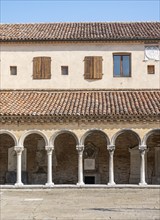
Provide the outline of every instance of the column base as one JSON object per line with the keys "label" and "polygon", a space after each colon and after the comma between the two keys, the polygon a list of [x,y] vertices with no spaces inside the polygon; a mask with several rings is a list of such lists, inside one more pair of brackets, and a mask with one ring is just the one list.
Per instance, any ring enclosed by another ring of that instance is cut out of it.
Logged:
{"label": "column base", "polygon": [[79,182],[75,185],[80,186],[82,186],[86,184],[83,182]]}
{"label": "column base", "polygon": [[145,182],[142,183],[139,183],[140,186],[144,186],[148,184]]}
{"label": "column base", "polygon": [[110,182],[106,185],[113,186],[117,184],[114,182]]}
{"label": "column base", "polygon": [[54,185],[53,181],[52,183],[46,183],[45,186],[49,187],[53,187]]}
{"label": "column base", "polygon": [[15,186],[18,187],[24,186],[23,185],[22,181],[21,183],[15,183]]}

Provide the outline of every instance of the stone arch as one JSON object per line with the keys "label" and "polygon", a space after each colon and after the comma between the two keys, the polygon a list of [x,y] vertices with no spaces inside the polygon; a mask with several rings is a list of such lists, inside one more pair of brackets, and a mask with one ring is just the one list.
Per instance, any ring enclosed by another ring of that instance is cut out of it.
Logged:
{"label": "stone arch", "polygon": [[27,131],[23,134],[22,135],[19,140],[19,146],[23,146],[24,148],[23,153],[25,153],[25,157],[23,158],[22,163],[24,163],[25,170],[22,170],[22,179],[24,184],[45,184],[47,181],[47,153],[44,146],[48,146],[49,142],[48,139],[45,134],[41,131],[34,129],[33,130],[29,130]]}
{"label": "stone arch", "polygon": [[109,138],[106,133],[102,130],[101,129],[93,128],[94,129],[89,129],[88,131],[84,133],[80,140],[80,144],[83,145],[84,145],[84,142],[87,136],[94,132],[94,131],[102,133],[105,137],[108,145],[110,144],[110,142]]}
{"label": "stone arch", "polygon": [[85,146],[84,147],[83,156],[83,161],[84,167],[83,165],[84,183],[87,184],[107,184],[109,179],[109,153],[107,149],[107,147],[110,143],[110,141],[106,133],[100,129],[97,129],[93,128],[84,133],[85,134],[81,137],[80,144]]}
{"label": "stone arch", "polygon": [[67,129],[63,129],[59,131],[58,131],[52,135],[49,141],[49,145],[54,147],[53,156],[53,182],[56,184],[76,184],[78,180],[78,154],[77,149],[76,149],[79,144],[79,141],[75,133]]}
{"label": "stone arch", "polygon": [[147,149],[145,154],[146,156],[146,176],[146,182],[149,184],[160,184],[160,129],[156,128],[151,130],[144,135],[143,141],[143,145],[147,146]]}
{"label": "stone arch", "polygon": [[140,180],[140,156],[139,147],[141,144],[141,139],[137,133],[134,130],[130,129],[122,129],[120,130],[114,134],[111,140],[111,145],[115,145],[114,160],[114,164],[115,182],[118,184],[138,184]]}
{"label": "stone arch", "polygon": [[10,131],[6,130],[0,130],[0,134],[9,134],[7,135],[11,136],[14,141],[16,147],[18,144],[18,140],[16,136]]}
{"label": "stone arch", "polygon": [[54,143],[56,138],[61,134],[67,133],[68,134],[72,135],[76,141],[76,145],[79,145],[79,140],[76,134],[73,132],[67,129],[63,129],[59,131],[58,131],[51,136],[49,140],[49,145],[53,146],[54,148]]}
{"label": "stone arch", "polygon": [[27,131],[23,134],[22,135],[19,140],[19,145],[22,146],[23,146],[25,138],[30,135],[33,134],[37,134],[41,136],[41,138],[42,136],[45,142],[45,146],[48,146],[49,142],[48,139],[45,134],[41,131],[34,129],[32,130]]}
{"label": "stone arch", "polygon": [[17,169],[16,162],[17,162],[16,157],[16,153],[14,149],[15,145],[16,147],[18,143],[17,137],[11,132],[7,130],[0,130],[0,184],[14,184],[16,181],[16,167]]}
{"label": "stone arch", "polygon": [[123,134],[125,132],[130,132],[134,134],[136,136],[140,146],[141,144],[141,139],[139,135],[133,130],[128,128],[129,129],[122,129],[117,132],[112,136],[111,141],[111,145],[115,145],[115,142],[119,135]]}
{"label": "stone arch", "polygon": [[160,132],[160,128],[156,128],[151,130],[145,134],[142,140],[142,145],[146,145],[147,139],[148,141],[149,136],[156,132]]}

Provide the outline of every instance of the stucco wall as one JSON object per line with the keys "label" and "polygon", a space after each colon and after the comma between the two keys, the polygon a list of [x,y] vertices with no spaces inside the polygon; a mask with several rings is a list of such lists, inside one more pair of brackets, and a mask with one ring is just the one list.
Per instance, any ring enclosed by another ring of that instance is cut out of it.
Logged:
{"label": "stucco wall", "polygon": [[[160,88],[160,62],[152,60],[144,61],[144,50],[145,44],[141,43],[93,43],[95,44],[87,43],[56,44],[52,43],[31,44],[27,44],[1,44],[1,51],[0,73],[1,77],[1,89],[83,89],[85,88],[90,89],[94,88],[96,89],[135,88]],[[101,80],[84,80],[84,56],[103,56],[103,76]],[[127,52],[131,53],[131,77],[113,77],[113,52]],[[51,56],[51,79],[46,80],[33,80],[33,57],[37,56]],[[147,65],[155,65],[155,74],[147,74]],[[69,66],[69,75],[61,75],[61,66]],[[10,66],[17,66],[17,76],[10,75]]]}

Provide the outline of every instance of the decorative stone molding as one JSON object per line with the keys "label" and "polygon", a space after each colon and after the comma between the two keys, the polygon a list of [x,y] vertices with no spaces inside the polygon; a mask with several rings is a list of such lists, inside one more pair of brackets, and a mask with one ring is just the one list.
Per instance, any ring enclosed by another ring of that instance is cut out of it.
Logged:
{"label": "decorative stone molding", "polygon": [[147,146],[145,145],[140,145],[139,148],[140,151],[142,152],[147,150]]}
{"label": "decorative stone molding", "polygon": [[115,145],[107,145],[108,152],[109,150],[111,152],[115,150]]}
{"label": "decorative stone molding", "polygon": [[76,148],[78,152],[83,152],[84,150],[84,145],[77,145]]}
{"label": "decorative stone molding", "polygon": [[24,147],[22,146],[14,146],[14,151],[15,149],[16,153],[22,153],[22,152],[24,149]]}
{"label": "decorative stone molding", "polygon": [[52,146],[45,146],[45,151],[46,149],[47,153],[52,153],[53,150],[54,152],[54,147]]}

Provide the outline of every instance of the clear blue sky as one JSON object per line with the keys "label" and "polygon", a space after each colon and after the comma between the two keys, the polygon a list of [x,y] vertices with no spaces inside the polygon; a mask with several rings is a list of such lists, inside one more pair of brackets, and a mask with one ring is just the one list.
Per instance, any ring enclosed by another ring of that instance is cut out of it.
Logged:
{"label": "clear blue sky", "polygon": [[63,22],[98,21],[160,21],[160,0],[122,0],[94,0],[96,1],[88,0],[83,0],[79,1],[73,0],[70,1],[66,0],[40,0],[0,0],[0,19],[1,23],[24,23],[47,22]]}

